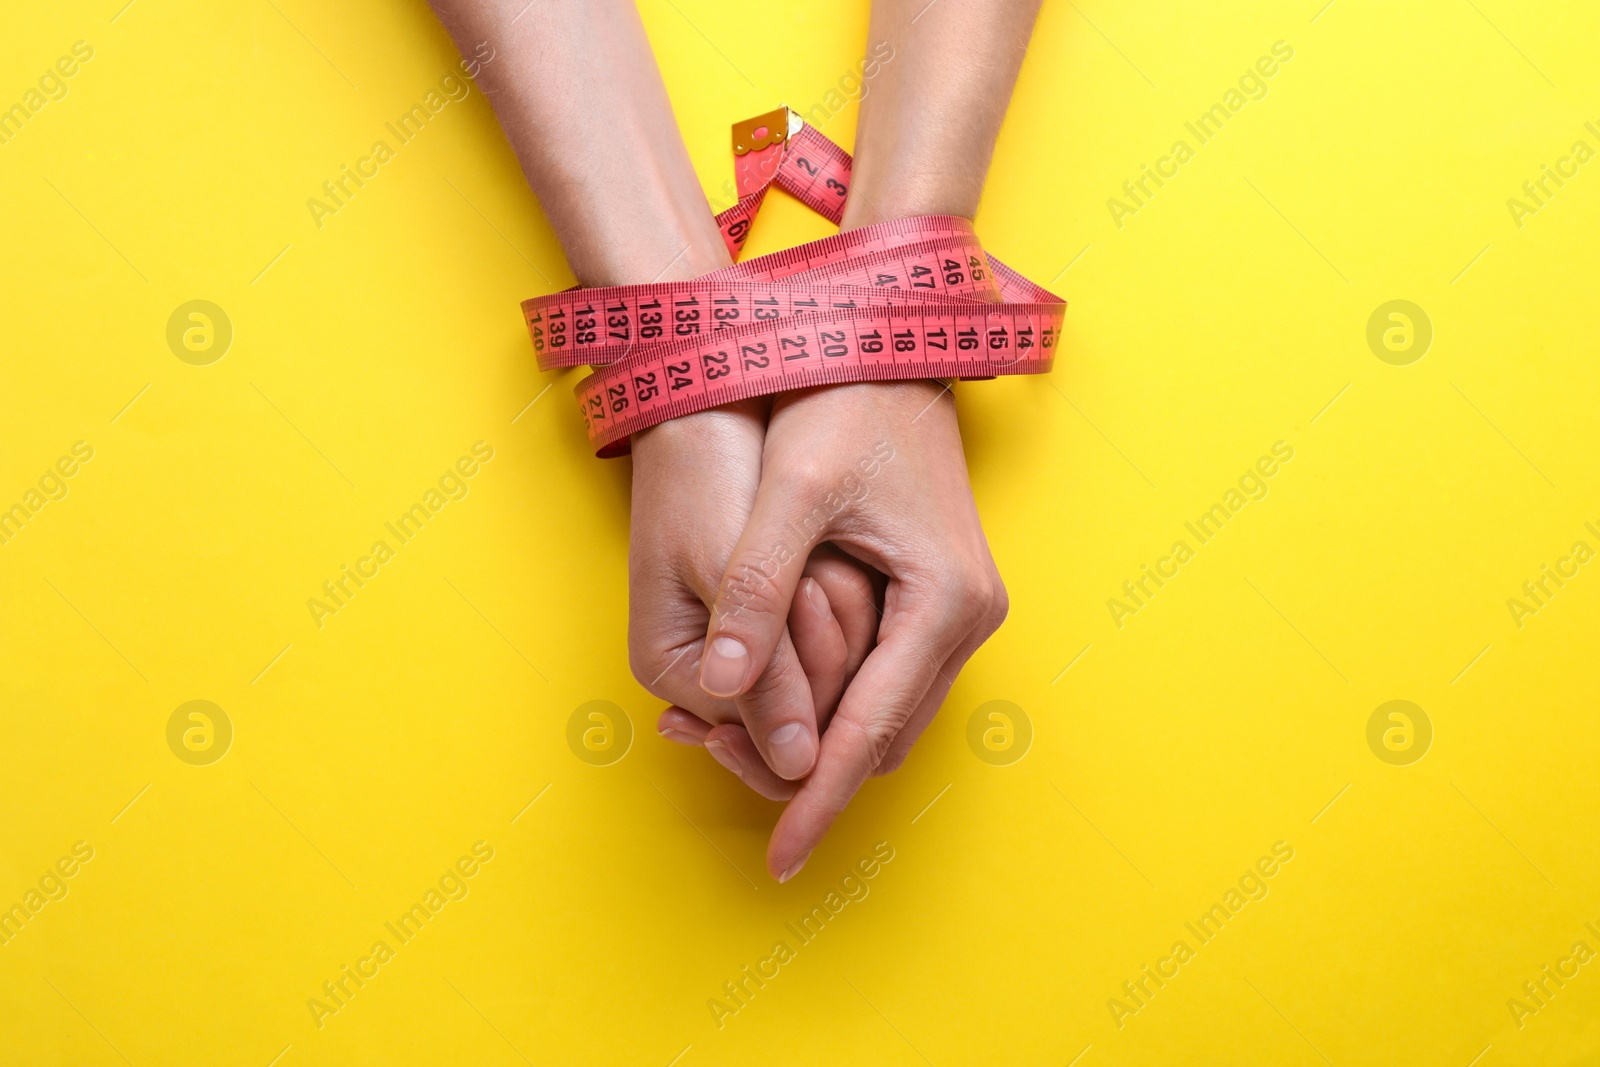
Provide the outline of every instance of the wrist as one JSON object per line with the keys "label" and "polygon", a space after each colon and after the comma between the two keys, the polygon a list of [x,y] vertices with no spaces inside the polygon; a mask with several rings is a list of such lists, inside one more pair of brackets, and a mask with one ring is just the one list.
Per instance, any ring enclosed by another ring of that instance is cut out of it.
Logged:
{"label": "wrist", "polygon": [[641,455],[679,458],[706,465],[731,451],[743,452],[753,447],[759,452],[770,409],[766,397],[745,400],[668,420],[634,435],[631,448],[636,459]]}
{"label": "wrist", "polygon": [[575,248],[569,252],[569,261],[580,284],[586,287],[614,286],[690,280],[728,266],[732,262],[713,218],[707,212],[704,220],[681,219],[664,221],[659,217],[614,219],[607,235],[590,243],[582,252]]}
{"label": "wrist", "polygon": [[870,179],[861,180],[854,174],[841,218],[840,229],[846,231],[879,223],[920,216],[954,216],[971,219],[975,216],[978,197],[973,189],[932,176],[920,177],[906,173],[884,181]]}
{"label": "wrist", "polygon": [[941,379],[889,379],[891,380],[849,382],[775,394],[771,422],[783,415],[803,414],[806,421],[816,420],[820,424],[843,427],[845,433],[876,431],[883,427],[905,424],[939,400],[948,389],[947,382]]}

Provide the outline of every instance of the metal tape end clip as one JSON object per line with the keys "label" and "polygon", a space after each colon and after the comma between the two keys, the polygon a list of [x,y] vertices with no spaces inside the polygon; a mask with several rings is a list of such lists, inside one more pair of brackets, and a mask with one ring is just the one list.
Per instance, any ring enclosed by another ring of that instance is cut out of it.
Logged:
{"label": "metal tape end clip", "polygon": [[732,143],[734,155],[740,156],[781,143],[798,130],[798,116],[785,106],[732,125]]}

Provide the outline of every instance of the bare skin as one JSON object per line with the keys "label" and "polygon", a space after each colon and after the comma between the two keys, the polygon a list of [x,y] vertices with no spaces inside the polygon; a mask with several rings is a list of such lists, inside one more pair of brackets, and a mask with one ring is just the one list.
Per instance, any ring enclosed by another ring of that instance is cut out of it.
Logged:
{"label": "bare skin", "polygon": [[[761,794],[789,801],[768,847],[768,868],[781,881],[793,876],[867,777],[897,767],[939,707],[961,666],[1003,621],[1008,601],[972,502],[952,397],[941,382],[851,384],[805,391],[677,419],[635,436],[633,529],[630,551],[630,652],[635,674],[651,693],[671,702],[658,727],[670,739],[699,744]],[[621,0],[435,0],[435,7],[464,53],[489,40],[503,59],[484,68],[481,81],[581,283],[595,285],[691,278],[727,264],[726,252],[689,163],[635,8]],[[1040,0],[874,0],[869,39],[894,48],[863,101],[844,228],[926,213],[974,217],[992,152]],[[764,584],[737,581],[766,560],[786,520],[808,511],[884,448],[892,454],[832,522]],[[615,166],[617,137],[630,139],[630,166]],[[607,138],[591,138],[585,124],[605,127]]]}

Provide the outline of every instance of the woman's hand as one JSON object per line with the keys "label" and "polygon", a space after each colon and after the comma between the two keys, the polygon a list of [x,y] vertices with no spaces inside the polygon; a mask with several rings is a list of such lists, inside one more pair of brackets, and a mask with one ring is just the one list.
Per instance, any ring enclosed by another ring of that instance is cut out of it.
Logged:
{"label": "woman's hand", "polygon": [[737,700],[760,750],[759,729],[772,723],[811,722],[811,698],[797,683],[778,683],[765,672],[792,659],[789,622],[812,550],[826,540],[887,578],[876,639],[821,739],[820,753],[777,824],[768,849],[768,869],[781,880],[791,878],[868,775],[894,770],[934,715],[967,658],[997,629],[1007,613],[1007,596],[984,537],[969,486],[953,402],[939,383],[907,382],[833,386],[785,395],[775,400],[763,445],[753,506],[717,588],[699,677],[706,693]]}
{"label": "woman's hand", "polygon": [[[818,728],[824,730],[844,690],[855,675],[876,640],[883,576],[827,544],[816,549],[808,560],[788,619],[792,641],[812,689],[814,707],[819,709]],[[664,737],[686,745],[703,745],[720,764],[768,799],[783,801],[792,798],[797,785],[770,771],[741,720],[706,719],[675,704],[662,711],[657,728]],[[694,638],[702,639],[709,617],[709,601]],[[714,594],[714,576],[704,584]],[[706,696],[714,708],[723,703]]]}
{"label": "woman's hand", "polygon": [[695,683],[708,594],[754,504],[767,413],[757,402],[745,402],[667,422],[634,437],[631,522],[629,545],[629,656],[634,675],[653,695],[689,709],[712,723],[738,718],[731,701],[709,697]]}
{"label": "woman's hand", "polygon": [[[756,791],[772,799],[788,799],[795,790],[790,779],[808,773],[815,758],[818,736],[871,646],[876,630],[876,594],[871,577],[859,563],[823,546],[808,562],[801,591],[775,647],[781,653],[767,670],[762,685],[789,698],[786,717],[776,725],[762,719],[759,700],[731,700],[708,695],[699,683],[710,604],[757,498],[767,411],[764,402],[750,401],[681,418],[637,435],[633,442],[634,471],[630,567],[629,652],[634,676],[654,695],[672,704],[657,727],[666,738],[684,743],[705,743],[709,752]],[[798,737],[804,758],[783,765],[790,773],[779,777],[745,728],[748,722],[766,738],[788,726],[791,736],[767,745],[768,752]],[[753,706],[755,713],[746,719],[741,704]]]}

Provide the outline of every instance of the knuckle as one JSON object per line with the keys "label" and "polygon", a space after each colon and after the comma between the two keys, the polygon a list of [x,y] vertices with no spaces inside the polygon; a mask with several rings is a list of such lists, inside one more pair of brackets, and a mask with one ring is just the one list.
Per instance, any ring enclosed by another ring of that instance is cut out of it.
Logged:
{"label": "knuckle", "polygon": [[804,500],[811,500],[826,493],[831,486],[833,473],[827,465],[808,454],[800,453],[786,456],[776,473],[786,490]]}
{"label": "knuckle", "polygon": [[782,563],[773,555],[749,555],[734,561],[729,567],[718,588],[718,618],[714,620],[719,627],[731,625],[737,626],[737,620],[744,615],[760,616],[764,615],[785,616],[787,609],[782,592],[776,582]]}
{"label": "knuckle", "polygon": [[841,608],[852,609],[865,605],[876,605],[876,591],[865,570],[860,566],[838,561],[827,566],[826,571],[829,582],[838,593]]}
{"label": "knuckle", "polygon": [[871,722],[863,724],[855,720],[836,717],[830,725],[830,730],[842,728],[860,734],[867,757],[867,769],[869,773],[881,766],[893,743],[898,731],[893,724],[881,718],[874,718]]}
{"label": "knuckle", "polygon": [[663,650],[645,647],[635,642],[629,641],[629,663],[631,672],[638,683],[655,697],[665,700],[672,700],[666,693],[667,687],[661,684],[674,665],[681,660]]}
{"label": "knuckle", "polygon": [[970,629],[988,617],[993,607],[995,586],[984,569],[969,565],[957,565],[952,567],[944,581],[945,594],[951,606],[953,619]]}
{"label": "knuckle", "polygon": [[826,674],[842,674],[848,662],[849,656],[849,650],[842,636],[836,636],[819,655],[818,673]]}
{"label": "knuckle", "polygon": [[987,625],[990,633],[997,631],[1009,615],[1010,604],[1008,592],[997,571],[992,577],[992,593],[990,603],[990,613]]}
{"label": "knuckle", "polygon": [[758,716],[764,712],[781,710],[783,699],[790,691],[793,683],[790,671],[795,662],[787,642],[779,642],[764,669],[739,701],[742,712],[747,711]]}
{"label": "knuckle", "polygon": [[[821,625],[808,621],[805,626],[797,626],[791,617],[790,633],[796,657],[803,671],[810,677],[825,676],[842,672],[848,660],[849,650],[842,632],[835,621]],[[797,604],[804,593],[795,599]]]}
{"label": "knuckle", "polygon": [[857,567],[846,567],[845,572],[845,586],[859,601],[867,605],[874,605],[876,601],[876,591],[871,580],[865,571]]}
{"label": "knuckle", "polygon": [[909,747],[897,745],[891,748],[879,763],[874,772],[876,776],[885,776],[893,773],[903,765],[909,753]]}

